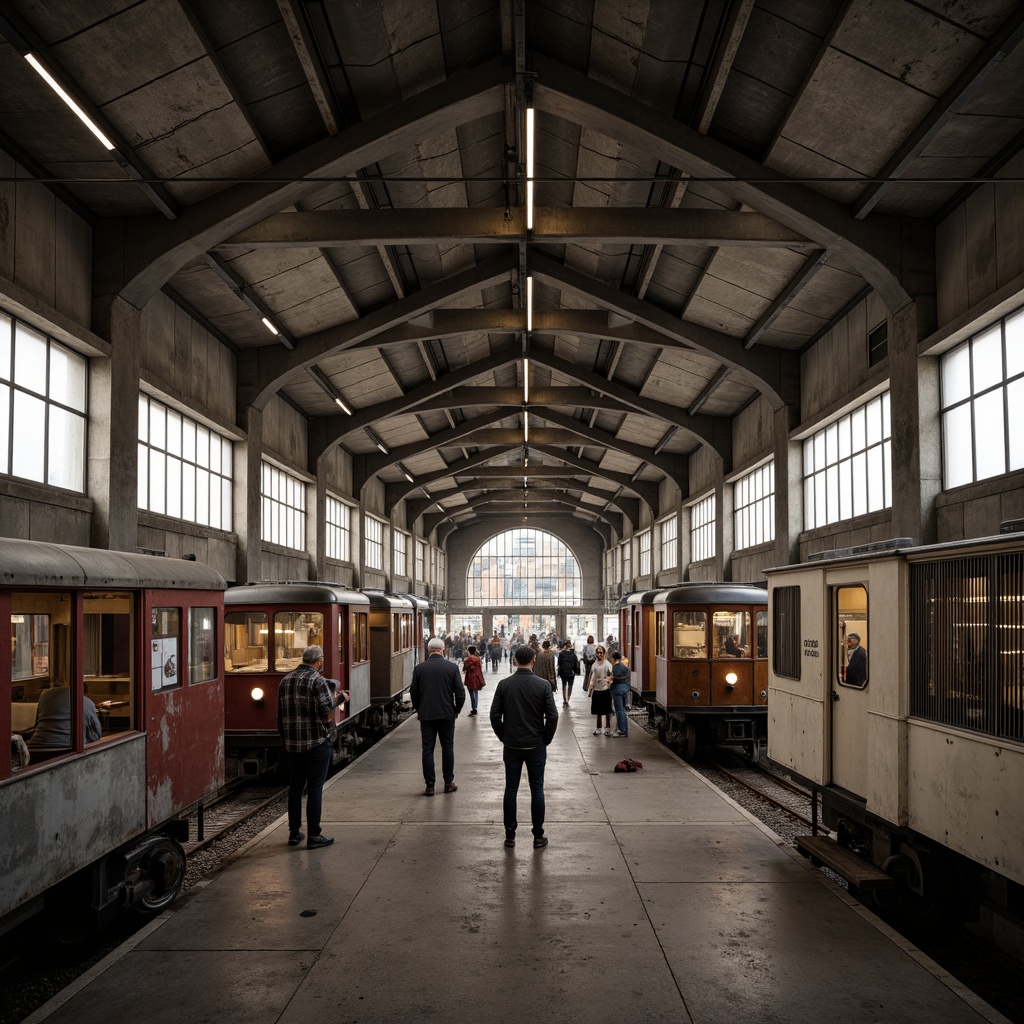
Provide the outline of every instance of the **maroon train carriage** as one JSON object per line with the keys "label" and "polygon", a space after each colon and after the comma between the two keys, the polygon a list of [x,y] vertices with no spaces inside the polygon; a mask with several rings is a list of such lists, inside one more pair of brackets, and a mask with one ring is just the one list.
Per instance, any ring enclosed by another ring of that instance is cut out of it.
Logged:
{"label": "maroon train carriage", "polygon": [[656,696],[651,715],[657,719],[662,740],[676,747],[687,761],[694,758],[699,747],[714,744],[736,745],[752,756],[757,753],[766,734],[768,679],[767,589],[749,583],[685,583],[642,599],[640,608],[653,610],[652,638]]}
{"label": "maroon train carriage", "polygon": [[324,676],[341,681],[341,687],[349,692],[349,700],[334,712],[337,729],[333,757],[334,764],[351,757],[360,743],[361,719],[371,706],[369,598],[357,590],[337,584],[314,582],[249,583],[228,588],[225,594],[224,662],[225,674],[225,739],[230,766],[243,775],[260,775],[279,762],[281,745],[277,727],[277,696],[280,679],[300,664],[303,650],[316,644],[325,650]]}
{"label": "maroon train carriage", "polygon": [[127,905],[143,912],[157,912],[173,902],[184,880],[186,861],[179,840],[188,838],[188,814],[224,784],[223,685],[217,656],[225,580],[202,563],[137,554],[7,539],[0,541],[0,633],[0,664],[11,665],[0,707],[0,730],[11,736],[12,758],[0,762],[0,879],[0,933],[50,905],[58,905],[64,923],[98,923]]}
{"label": "maroon train carriage", "polygon": [[371,701],[373,706],[370,715],[375,728],[382,729],[394,723],[400,710],[404,693],[411,683],[412,670],[422,657],[422,644],[416,635],[416,605],[410,597],[373,590],[364,590],[370,602],[371,663]]}

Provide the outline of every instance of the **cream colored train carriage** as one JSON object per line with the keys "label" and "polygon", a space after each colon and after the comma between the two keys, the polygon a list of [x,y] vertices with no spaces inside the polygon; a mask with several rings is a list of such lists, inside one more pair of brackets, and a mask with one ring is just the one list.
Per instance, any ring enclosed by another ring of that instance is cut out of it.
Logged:
{"label": "cream colored train carriage", "polygon": [[768,571],[770,611],[769,757],[819,792],[825,833],[802,838],[797,844],[814,860],[830,865],[859,889],[893,893],[886,898],[926,919],[956,903],[970,903],[981,926],[998,920],[1024,952],[1024,930],[1015,931],[1024,901],[1024,532],[926,548],[903,543],[830,553],[812,562]]}

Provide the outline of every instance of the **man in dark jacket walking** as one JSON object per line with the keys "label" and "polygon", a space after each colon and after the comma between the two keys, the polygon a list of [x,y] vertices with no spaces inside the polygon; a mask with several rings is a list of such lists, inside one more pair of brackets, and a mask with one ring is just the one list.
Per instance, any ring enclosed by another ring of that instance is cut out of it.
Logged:
{"label": "man in dark jacket walking", "polygon": [[506,780],[503,802],[503,812],[506,847],[514,847],[517,824],[517,797],[523,765],[526,765],[531,795],[531,813],[534,848],[541,848],[549,844],[544,832],[545,805],[544,784],[546,749],[554,735],[558,718],[551,683],[533,673],[535,654],[528,646],[521,646],[515,652],[517,671],[499,682],[490,708],[490,721],[495,734],[502,741]]}
{"label": "man in dark jacket walking", "polygon": [[436,740],[440,738],[442,754],[442,771],[445,793],[455,792],[458,788],[454,781],[454,741],[455,721],[465,703],[466,695],[461,675],[456,665],[444,657],[444,642],[436,636],[427,643],[428,658],[414,667],[410,690],[411,705],[417,712],[420,724],[422,743],[422,764],[425,783],[424,796],[434,795],[435,779],[434,751]]}

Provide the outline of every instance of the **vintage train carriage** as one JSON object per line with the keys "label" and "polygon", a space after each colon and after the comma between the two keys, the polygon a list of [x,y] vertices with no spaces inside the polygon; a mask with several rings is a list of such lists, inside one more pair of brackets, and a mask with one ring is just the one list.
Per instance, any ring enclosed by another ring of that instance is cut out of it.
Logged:
{"label": "vintage train carriage", "polygon": [[655,698],[654,641],[653,635],[654,623],[653,600],[660,590],[632,592],[619,601],[619,648],[629,664],[632,690],[641,700],[653,702]]}
{"label": "vintage train carriage", "polygon": [[[799,844],[813,859],[826,863],[864,889],[893,887],[901,906],[921,916],[937,914],[948,896],[974,892],[979,924],[1018,919],[1024,903],[1024,643],[1024,533],[920,548],[898,541],[881,550],[857,549],[830,553],[806,564],[770,570],[771,642],[769,757],[820,792],[824,822],[836,837],[806,836]],[[1024,931],[1017,922],[1017,945],[1024,952]]]}
{"label": "vintage train carriage", "polygon": [[652,642],[655,683],[654,713],[661,721],[660,731],[665,741],[677,747],[685,758],[692,759],[701,745],[720,744],[740,746],[753,755],[759,750],[765,731],[768,698],[767,631],[767,591],[760,586],[736,583],[686,583],[642,598],[640,608],[650,607],[653,614]]}
{"label": "vintage train carriage", "polygon": [[334,711],[337,728],[333,757],[335,763],[352,756],[358,743],[357,731],[359,716],[371,706],[369,599],[359,591],[340,585],[315,582],[248,583],[228,588],[224,595],[225,739],[229,758],[236,759],[240,775],[259,775],[279,761],[281,745],[277,729],[277,695],[280,678],[300,664],[303,650],[315,644],[323,648],[325,656],[323,674],[349,692],[349,701]]}
{"label": "vintage train carriage", "polygon": [[422,644],[415,635],[415,618],[416,608],[411,598],[376,590],[365,590],[370,603],[371,661],[371,700],[379,716],[384,715],[390,720],[397,711],[402,695],[411,683],[412,670],[422,657]]}
{"label": "vintage train carriage", "polygon": [[217,572],[199,563],[146,555],[5,539],[0,544],[0,638],[0,662],[11,667],[0,706],[0,732],[11,736],[13,758],[0,762],[0,816],[4,822],[0,858],[0,931],[6,930],[58,898],[65,920],[80,920],[79,909],[101,920],[127,904],[150,913],[172,902],[184,879],[185,857],[178,840],[188,836],[187,813],[224,785],[223,686],[217,655],[225,582]]}
{"label": "vintage train carriage", "polygon": [[418,595],[406,593],[401,593],[396,595],[409,601],[413,609],[414,620],[413,625],[413,636],[417,652],[416,664],[426,656],[425,648],[427,640],[433,635],[434,609],[429,600]]}

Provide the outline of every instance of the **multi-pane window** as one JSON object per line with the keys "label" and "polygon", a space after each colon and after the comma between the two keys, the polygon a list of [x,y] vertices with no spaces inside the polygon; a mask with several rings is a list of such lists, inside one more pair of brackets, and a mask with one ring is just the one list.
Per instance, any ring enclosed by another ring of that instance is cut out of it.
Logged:
{"label": "multi-pane window", "polygon": [[652,533],[649,528],[638,535],[639,557],[639,576],[646,576],[651,575]]}
{"label": "multi-pane window", "polygon": [[261,484],[261,536],[263,541],[294,549],[302,550],[305,542],[306,506],[306,486],[301,480],[264,461],[262,465]]}
{"label": "multi-pane window", "polygon": [[716,557],[716,496],[712,494],[690,507],[691,561],[696,562]]}
{"label": "multi-pane window", "polygon": [[734,547],[739,550],[771,541],[775,536],[775,520],[774,516],[775,500],[774,463],[771,462],[756,469],[737,480],[734,485]]}
{"label": "multi-pane window", "polygon": [[85,490],[87,387],[88,362],[85,358],[7,314],[0,312],[0,473],[81,492]]}
{"label": "multi-pane window", "polygon": [[804,502],[805,529],[811,529],[892,507],[892,482],[890,428],[890,396],[887,392],[818,431],[803,442]]}
{"label": "multi-pane window", "polygon": [[426,554],[426,543],[417,540],[415,543],[415,577],[418,582],[424,582],[425,578]]}
{"label": "multi-pane window", "polygon": [[393,540],[394,562],[394,576],[407,577],[407,557],[408,535],[398,530],[393,530],[392,534]]}
{"label": "multi-pane window", "polygon": [[621,569],[621,578],[623,583],[631,585],[632,579],[632,541],[626,541],[620,547]]}
{"label": "multi-pane window", "polygon": [[798,679],[801,675],[801,654],[800,588],[796,586],[775,588],[772,594],[772,604],[774,639],[773,660],[773,669],[777,675]]}
{"label": "multi-pane window", "polygon": [[563,607],[575,607],[581,603],[581,575],[578,562],[566,545],[551,534],[534,529],[513,529],[493,537],[478,550],[469,565],[466,590],[467,603],[478,606],[516,606],[524,604]]}
{"label": "multi-pane window", "polygon": [[446,557],[445,553],[441,551],[437,551],[436,556],[436,566],[435,585],[439,590],[440,594],[443,598],[445,592],[447,575],[446,562]]}
{"label": "multi-pane window", "polygon": [[364,519],[365,541],[365,563],[367,568],[380,570],[384,569],[383,556],[383,529],[384,525],[382,521],[366,515]]}
{"label": "multi-pane window", "polygon": [[348,562],[352,560],[351,553],[351,508],[346,504],[328,495],[326,499],[326,551],[327,557],[336,560]]}
{"label": "multi-pane window", "polygon": [[619,582],[617,575],[617,564],[614,549],[609,549],[605,554],[605,571],[606,585],[611,585]]}
{"label": "multi-pane window", "polygon": [[677,565],[678,518],[674,515],[660,522],[659,528],[661,555],[661,570],[675,569]]}
{"label": "multi-pane window", "polygon": [[1024,312],[1023,308],[994,324],[944,355],[941,361],[942,440],[943,446],[943,486],[947,489],[1024,468]]}
{"label": "multi-pane window", "polygon": [[226,531],[232,530],[232,442],[227,438],[147,395],[141,394],[139,398],[138,433],[138,508]]}

